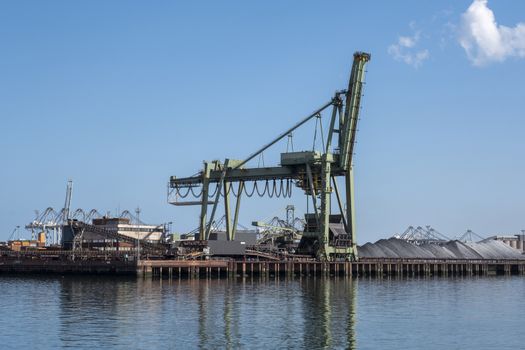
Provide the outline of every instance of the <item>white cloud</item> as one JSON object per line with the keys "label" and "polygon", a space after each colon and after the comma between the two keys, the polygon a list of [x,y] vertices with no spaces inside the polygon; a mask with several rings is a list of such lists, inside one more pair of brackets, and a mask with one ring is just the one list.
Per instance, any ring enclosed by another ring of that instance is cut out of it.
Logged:
{"label": "white cloud", "polygon": [[397,60],[413,66],[416,68],[420,66],[424,60],[428,59],[430,55],[429,51],[426,49],[416,50],[416,46],[418,42],[420,37],[420,33],[416,32],[413,36],[399,36],[397,42],[398,43],[393,44],[388,47],[388,52],[393,58]]}
{"label": "white cloud", "polygon": [[462,15],[459,36],[459,43],[464,49],[468,57],[475,66],[482,66],[492,62],[501,62],[510,57],[525,57],[525,23],[519,23],[513,28],[497,24],[493,11],[487,6],[488,0],[474,0],[467,10]]}
{"label": "white cloud", "polygon": [[401,46],[409,48],[413,47],[415,44],[415,42],[413,38],[409,37],[400,36],[398,40],[398,44]]}

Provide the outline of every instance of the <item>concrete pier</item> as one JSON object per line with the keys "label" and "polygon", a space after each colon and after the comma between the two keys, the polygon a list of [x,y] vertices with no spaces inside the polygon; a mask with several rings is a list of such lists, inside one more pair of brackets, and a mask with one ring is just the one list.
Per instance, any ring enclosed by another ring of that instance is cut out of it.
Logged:
{"label": "concrete pier", "polygon": [[110,259],[90,259],[80,260],[62,259],[54,260],[21,255],[16,257],[0,258],[0,273],[15,273],[20,274],[27,273],[88,274],[134,274],[145,277],[166,278],[215,278],[265,276],[269,277],[284,276],[311,276],[315,277],[332,276],[364,277],[403,276],[452,276],[525,275],[525,260],[451,260],[447,259],[437,260],[409,259],[362,259],[357,262],[320,262],[312,260],[244,260],[222,259],[196,260],[149,260],[129,261],[114,257]]}
{"label": "concrete pier", "polygon": [[[368,277],[399,276],[447,276],[500,275],[525,275],[525,261],[517,260],[465,260],[461,261],[453,260],[386,259],[368,259],[357,262],[328,262],[306,261],[246,261],[224,260],[199,260],[195,261],[179,260],[169,260],[141,261],[137,267],[138,274],[143,276],[168,277],[210,278],[215,277],[242,277],[265,276],[271,277],[282,276],[313,276],[317,277],[326,276]],[[177,272],[174,276],[173,271]]]}

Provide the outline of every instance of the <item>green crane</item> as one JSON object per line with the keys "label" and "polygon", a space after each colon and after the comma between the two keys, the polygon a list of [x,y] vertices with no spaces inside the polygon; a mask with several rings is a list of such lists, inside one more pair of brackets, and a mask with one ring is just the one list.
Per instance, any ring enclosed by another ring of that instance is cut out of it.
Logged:
{"label": "green crane", "polygon": [[[251,183],[256,187],[258,183],[264,183],[263,195],[277,196],[289,194],[291,181],[310,197],[313,205],[313,212],[305,215],[306,223],[299,249],[301,253],[311,253],[321,260],[357,259],[353,169],[353,150],[355,143],[366,63],[370,60],[370,54],[362,52],[355,52],[348,88],[337,92],[331,100],[245,159],[205,162],[203,170],[194,176],[181,178],[172,175],[169,182],[168,201],[175,205],[197,205],[201,207],[198,239],[205,240],[209,238],[218,205],[222,198],[224,205],[227,239],[234,240],[243,192],[248,195],[247,184]],[[280,166],[248,168],[247,163],[312,119],[318,116],[332,106],[330,125],[326,138],[326,144],[322,151],[282,152]],[[346,208],[343,204],[343,194],[339,191],[336,178],[344,176]],[[336,196],[339,213],[332,215],[331,200],[333,192]],[[193,201],[182,201],[190,192],[197,198]],[[236,197],[235,207],[231,216],[232,195]],[[208,218],[208,208],[211,204],[212,208]],[[333,141],[337,136],[337,144]],[[212,184],[216,184],[213,191]]]}

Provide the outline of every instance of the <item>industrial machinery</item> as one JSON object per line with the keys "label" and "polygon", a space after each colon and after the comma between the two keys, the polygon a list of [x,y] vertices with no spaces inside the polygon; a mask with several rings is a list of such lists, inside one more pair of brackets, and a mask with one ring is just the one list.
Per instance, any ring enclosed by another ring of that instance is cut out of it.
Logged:
{"label": "industrial machinery", "polygon": [[[31,232],[32,239],[35,237],[35,229],[39,234],[43,233],[46,238],[46,242],[55,245],[60,243],[63,228],[71,217],[76,218],[81,215],[85,217],[85,213],[80,209],[71,214],[70,209],[73,185],[72,180],[68,180],[67,184],[65,201],[64,206],[61,210],[57,212],[51,207],[46,208],[40,215],[37,210],[35,219],[24,227]],[[94,215],[95,211],[89,214]]]}
{"label": "industrial machinery", "polygon": [[462,234],[455,237],[454,239],[459,241],[462,242],[480,242],[486,239],[486,238],[476,233],[469,229],[467,229],[465,233]]}
{"label": "industrial machinery", "polygon": [[413,227],[415,226],[410,226],[401,234],[393,234],[392,238],[400,239],[416,245],[427,244],[443,244],[450,241],[450,238],[431,227],[432,226],[427,225],[424,229],[422,226]]}
{"label": "industrial machinery", "polygon": [[268,245],[273,248],[287,251],[291,253],[295,253],[299,242],[302,236],[302,232],[304,231],[305,221],[295,216],[295,205],[286,205],[286,219],[282,219],[277,216],[265,221],[253,221],[252,225],[258,228],[258,232],[257,245]]}
{"label": "industrial machinery", "polygon": [[[301,189],[311,198],[313,212],[305,214],[306,225],[299,246],[299,253],[304,254],[312,254],[320,260],[357,260],[353,172],[352,163],[366,63],[371,59],[369,53],[355,52],[348,89],[337,91],[331,100],[244,160],[226,159],[223,163],[217,160],[204,163],[204,169],[194,176],[181,178],[172,175],[169,182],[168,201],[175,205],[200,205],[200,219],[198,239],[208,240],[219,202],[223,200],[226,219],[227,240],[234,240],[241,200],[243,193],[249,197],[256,191],[260,196],[277,197],[289,197],[294,184]],[[306,151],[282,153],[279,167],[247,167],[247,163],[284,138],[313,118],[321,118],[321,113],[331,107],[329,129],[326,135],[321,135],[326,142],[321,151]],[[339,211],[337,215],[331,215],[331,195],[335,192]],[[339,192],[336,177],[344,177],[344,194]],[[231,213],[231,198],[232,194],[236,198],[233,219]],[[182,200],[191,194],[196,198],[192,201]],[[253,185],[252,192],[247,189],[249,183]],[[211,204],[211,212],[208,218],[208,208]],[[346,198],[346,207],[342,202]]]}
{"label": "industrial machinery", "polygon": [[[148,252],[164,251],[163,243],[170,223],[158,225],[147,225],[139,219],[140,208],[135,211],[136,216],[126,209],[115,216],[111,216],[109,212],[102,214],[97,209],[85,210],[79,208],[74,211],[71,207],[73,184],[70,179],[67,184],[65,202],[62,209],[56,210],[50,207],[41,212],[36,211],[36,218],[24,227],[31,232],[31,240],[39,242],[41,246],[58,247],[79,251],[84,247],[107,249],[118,247],[120,243],[127,244],[128,249],[130,244],[139,248],[139,240],[142,248]],[[87,238],[83,234],[87,232]]]}

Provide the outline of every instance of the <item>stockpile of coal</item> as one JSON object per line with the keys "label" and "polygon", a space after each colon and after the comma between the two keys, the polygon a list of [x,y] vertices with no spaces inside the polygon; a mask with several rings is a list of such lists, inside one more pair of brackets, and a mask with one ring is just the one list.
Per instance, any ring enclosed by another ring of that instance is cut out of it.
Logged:
{"label": "stockpile of coal", "polygon": [[492,240],[477,243],[471,242],[451,241],[440,243],[426,243],[417,245],[400,239],[391,238],[389,239],[382,239],[374,243],[366,243],[365,245],[358,247],[358,256],[364,258],[410,258],[433,259],[521,259],[525,260],[525,256],[519,251],[500,241]]}

